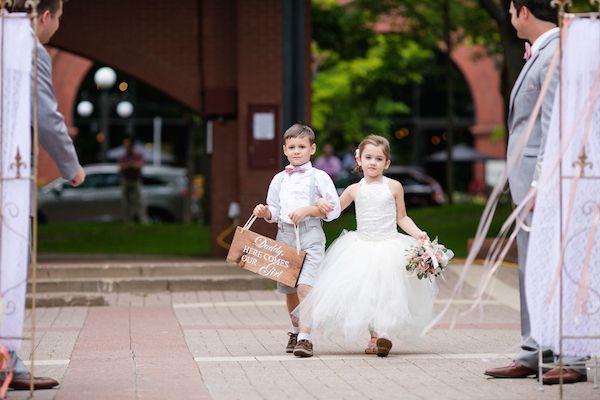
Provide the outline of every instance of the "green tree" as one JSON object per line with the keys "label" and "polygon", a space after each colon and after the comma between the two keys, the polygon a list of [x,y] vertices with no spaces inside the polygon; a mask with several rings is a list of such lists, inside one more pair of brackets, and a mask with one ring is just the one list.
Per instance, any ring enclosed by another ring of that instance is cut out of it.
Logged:
{"label": "green tree", "polygon": [[389,134],[392,116],[410,113],[410,108],[402,99],[402,91],[409,83],[421,80],[428,62],[433,56],[433,52],[424,48],[419,42],[404,34],[377,34],[372,28],[372,24],[379,16],[366,8],[358,8],[351,5],[341,6],[332,0],[313,0],[313,56],[317,65],[313,83],[313,124],[319,133],[318,137],[319,143],[330,142],[340,149],[347,143],[359,141],[368,133]]}
{"label": "green tree", "polygon": [[400,114],[408,114],[411,109],[399,98],[400,92],[408,83],[421,80],[424,66],[432,56],[432,52],[425,50],[415,41],[405,39],[398,35],[377,35],[375,45],[367,51],[366,56],[349,60],[341,60],[329,68],[317,71],[313,81],[313,124],[320,133],[320,142],[330,142],[338,146],[351,142],[359,141],[368,133],[376,133],[386,135],[390,131],[391,117]]}
{"label": "green tree", "polygon": [[[511,0],[451,0],[450,19],[454,28],[453,41],[457,43],[481,44],[487,48],[489,53],[497,57],[502,74],[502,93],[507,107],[511,89],[518,76],[523,65],[524,44],[523,40],[518,38],[516,32],[511,24],[509,10]],[[411,33],[420,39],[421,43],[428,42],[434,45],[443,39],[443,4],[444,0],[355,0],[354,5],[359,8],[364,8],[370,16],[393,13],[405,16],[409,21],[408,26]],[[570,11],[577,12],[591,11],[592,7],[588,1],[583,0],[573,6]]]}

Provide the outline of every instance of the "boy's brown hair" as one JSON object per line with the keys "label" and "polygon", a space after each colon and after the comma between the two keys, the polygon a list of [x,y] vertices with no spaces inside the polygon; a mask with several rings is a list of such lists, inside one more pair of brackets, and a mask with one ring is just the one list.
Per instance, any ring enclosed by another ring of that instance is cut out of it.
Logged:
{"label": "boy's brown hair", "polygon": [[288,128],[285,132],[283,136],[284,142],[289,139],[299,137],[308,137],[311,145],[315,143],[315,134],[313,130],[309,126],[297,123]]}

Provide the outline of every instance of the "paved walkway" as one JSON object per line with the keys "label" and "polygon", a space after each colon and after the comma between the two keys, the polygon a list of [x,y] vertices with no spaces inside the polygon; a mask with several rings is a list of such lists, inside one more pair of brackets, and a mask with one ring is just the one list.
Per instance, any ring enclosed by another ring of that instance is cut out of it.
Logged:
{"label": "paved walkway", "polygon": [[[315,358],[299,359],[283,353],[288,323],[283,297],[272,291],[214,291],[152,294],[148,296],[121,295],[117,304],[107,307],[38,308],[35,318],[37,327],[35,374],[55,377],[62,383],[57,389],[35,392],[35,399],[84,400],[107,399],[379,399],[559,399],[559,386],[545,387],[542,392],[534,379],[514,380],[486,379],[482,373],[487,368],[508,363],[519,343],[519,321],[516,269],[503,268],[482,313],[473,312],[461,318],[451,330],[448,316],[424,338],[418,338],[417,344],[395,343],[390,357],[383,359],[362,354],[365,343],[343,344],[315,335]],[[600,391],[590,382],[564,386],[564,399],[600,399]],[[441,287],[437,308],[441,308],[457,278],[450,272]],[[11,391],[8,399],[26,399],[29,393]],[[464,310],[472,303],[467,297],[458,301]],[[475,270],[468,282],[476,286],[479,272]],[[27,355],[31,346],[26,342],[21,353]],[[455,266],[452,270],[458,273],[461,267]]]}

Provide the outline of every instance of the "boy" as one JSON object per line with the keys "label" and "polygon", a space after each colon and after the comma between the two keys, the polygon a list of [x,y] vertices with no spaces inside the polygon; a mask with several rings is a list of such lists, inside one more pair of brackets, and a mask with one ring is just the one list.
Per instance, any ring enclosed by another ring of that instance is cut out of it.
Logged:
{"label": "boy", "polygon": [[[314,353],[309,329],[290,314],[309,293],[317,276],[325,251],[325,237],[322,227],[321,217],[328,222],[338,217],[341,213],[339,198],[332,180],[325,172],[312,167],[310,160],[316,151],[315,135],[312,129],[306,125],[294,124],[284,134],[283,151],[290,163],[286,168],[274,177],[269,187],[266,205],[258,204],[253,211],[255,215],[269,222],[278,224],[277,241],[293,246],[297,243],[293,227],[298,224],[300,233],[300,244],[306,255],[296,289],[278,283],[278,292],[286,294],[286,302],[292,325],[292,331],[288,333],[289,337],[285,352],[301,357],[311,357]],[[325,198],[332,206],[326,214],[316,206],[316,201],[321,197]]]}

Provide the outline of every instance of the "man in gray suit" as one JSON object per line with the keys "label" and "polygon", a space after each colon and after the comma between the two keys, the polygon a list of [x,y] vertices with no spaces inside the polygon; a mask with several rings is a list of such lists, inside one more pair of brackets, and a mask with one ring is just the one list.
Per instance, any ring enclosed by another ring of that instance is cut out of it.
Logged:
{"label": "man in gray suit", "polygon": [[[538,98],[554,54],[559,44],[559,29],[557,25],[557,10],[552,7],[549,0],[513,0],[510,5],[511,22],[517,32],[519,38],[527,40],[532,46],[526,45],[525,64],[513,87],[510,98],[508,121],[509,138],[507,152],[507,157],[510,161],[515,155],[529,124],[529,120]],[[555,95],[558,84],[558,69],[556,69],[544,98],[533,128],[522,153],[508,176],[510,190],[514,204],[521,204],[531,189],[536,186],[540,174],[546,137],[549,127]],[[485,370],[485,374],[497,378],[525,378],[538,375],[539,353],[539,346],[530,336],[531,331],[528,310],[525,295],[525,271],[529,233],[521,229],[517,236],[520,295],[521,329],[521,350],[509,366]],[[587,376],[573,369],[563,369],[563,383],[571,383],[584,380]],[[558,383],[558,367],[545,373],[543,379],[546,384]],[[554,357],[550,349],[541,349],[544,362],[552,362]],[[531,226],[532,212],[527,219],[526,224]],[[533,201],[530,207],[533,212]]]}
{"label": "man in gray suit", "polygon": [[[37,36],[38,70],[38,112],[39,142],[47,151],[58,167],[62,177],[67,180],[74,186],[80,185],[85,180],[85,173],[79,162],[73,143],[68,133],[63,117],[57,110],[57,103],[54,92],[52,80],[52,61],[44,46],[56,32],[59,27],[63,4],[63,0],[40,0],[38,7],[38,27]],[[17,355],[12,352],[14,377],[8,387],[17,390],[29,390],[30,382],[30,375],[29,371]],[[57,381],[50,378],[34,377],[34,389],[48,389],[58,385]],[[17,0],[11,11],[26,11],[23,0]]]}

